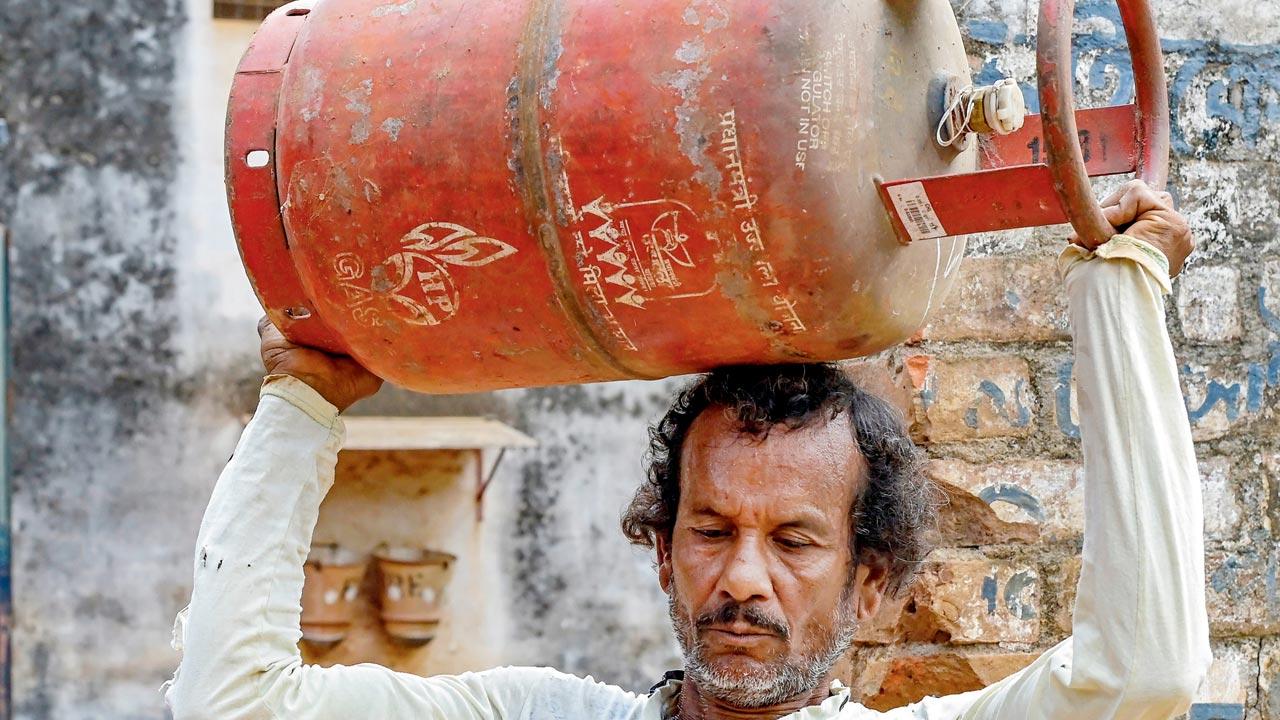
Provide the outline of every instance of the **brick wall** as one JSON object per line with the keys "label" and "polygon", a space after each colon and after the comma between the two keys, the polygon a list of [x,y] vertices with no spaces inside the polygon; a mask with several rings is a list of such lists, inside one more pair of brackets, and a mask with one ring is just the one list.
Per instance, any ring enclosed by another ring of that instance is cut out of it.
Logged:
{"label": "brick wall", "polygon": [[[910,595],[862,629],[849,676],[857,693],[870,707],[891,708],[926,696],[979,688],[1015,671],[1069,634],[1082,533],[1082,476],[1065,303],[1053,262],[1066,231],[1056,228],[976,237],[952,296],[916,343],[853,365],[865,382],[893,399],[910,416],[915,436],[933,458],[929,470],[951,500],[941,519],[943,540]],[[1280,3],[1158,3],[1173,99],[1175,156],[1171,185],[1200,238],[1200,261],[1178,281],[1166,305],[1200,464],[1206,508],[1207,588],[1216,661],[1191,713],[1192,720],[1280,720],[1280,422],[1280,69]],[[1034,65],[1027,25],[1035,20],[1031,3],[976,0],[956,5],[975,67],[984,81],[1009,73],[1020,80],[1034,105]],[[1114,4],[1089,1],[1077,8],[1077,97],[1083,105],[1126,102],[1132,81]]]}

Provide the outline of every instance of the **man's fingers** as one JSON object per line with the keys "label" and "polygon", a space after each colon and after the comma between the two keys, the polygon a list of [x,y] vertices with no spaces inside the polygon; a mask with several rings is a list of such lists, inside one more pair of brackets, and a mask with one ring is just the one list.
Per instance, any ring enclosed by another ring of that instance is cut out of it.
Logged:
{"label": "man's fingers", "polygon": [[1113,227],[1120,228],[1130,223],[1125,218],[1129,217],[1128,213],[1125,209],[1118,205],[1115,205],[1107,207],[1103,207],[1102,211],[1105,218]]}
{"label": "man's fingers", "polygon": [[1136,179],[1126,182],[1105,198],[1100,203],[1103,207],[1119,204],[1122,197],[1137,187],[1147,187],[1145,182]]}
{"label": "man's fingers", "polygon": [[1130,185],[1126,185],[1123,191],[1113,204],[1103,205],[1103,213],[1108,222],[1117,228],[1130,224],[1140,213],[1138,191]]}
{"label": "man's fingers", "polygon": [[1183,266],[1186,259],[1193,250],[1195,244],[1186,220],[1177,210],[1171,193],[1153,188],[1143,181],[1135,179],[1125,184],[1101,202],[1103,217],[1120,231],[1150,243],[1159,248],[1169,260],[1171,276],[1176,276]]}
{"label": "man's fingers", "polygon": [[[1123,192],[1115,203],[1104,207],[1104,213],[1112,224],[1118,227],[1128,225],[1139,219],[1146,212],[1172,210],[1171,199],[1167,200],[1163,198],[1143,182],[1136,181],[1126,185]],[[1110,209],[1110,213],[1105,212]]]}
{"label": "man's fingers", "polygon": [[279,346],[286,349],[300,347],[287,338],[279,328],[275,326],[268,316],[264,316],[259,320],[258,329],[260,339],[264,345],[270,344]]}
{"label": "man's fingers", "polygon": [[1103,199],[1100,203],[1101,207],[1105,207],[1117,205],[1120,199],[1123,195],[1127,187],[1127,185],[1118,189]]}
{"label": "man's fingers", "polygon": [[1120,204],[1121,199],[1126,195],[1135,193],[1152,197],[1169,209],[1175,209],[1173,197],[1168,191],[1157,191],[1150,187],[1144,180],[1132,180],[1124,184],[1101,201],[1100,205],[1104,207]]}

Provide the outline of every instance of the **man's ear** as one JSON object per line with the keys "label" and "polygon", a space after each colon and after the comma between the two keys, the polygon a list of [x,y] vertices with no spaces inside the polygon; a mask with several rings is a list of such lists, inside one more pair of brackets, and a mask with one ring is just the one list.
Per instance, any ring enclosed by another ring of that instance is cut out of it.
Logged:
{"label": "man's ear", "polygon": [[878,611],[884,598],[888,582],[888,561],[885,555],[877,552],[862,552],[857,559],[855,569],[854,585],[857,619],[862,622],[871,619]]}
{"label": "man's ear", "polygon": [[657,557],[657,566],[660,585],[665,594],[671,595],[672,566],[671,561],[671,540],[669,535],[658,534],[655,545]]}

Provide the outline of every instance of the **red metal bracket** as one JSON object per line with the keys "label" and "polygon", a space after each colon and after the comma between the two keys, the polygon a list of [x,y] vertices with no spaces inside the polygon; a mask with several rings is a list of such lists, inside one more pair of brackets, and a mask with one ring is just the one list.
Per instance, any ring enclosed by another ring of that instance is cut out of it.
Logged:
{"label": "red metal bracket", "polygon": [[1090,177],[1134,172],[1159,190],[1167,178],[1169,143],[1169,117],[1167,91],[1159,40],[1147,0],[1118,0],[1133,62],[1137,94],[1136,104],[1075,111],[1071,96],[1071,25],[1075,0],[1042,0],[1038,46],[1038,69],[1042,114],[1027,117],[1023,129],[1010,135],[985,137],[979,149],[982,168],[979,172],[879,182],[876,187],[902,242],[998,230],[1071,222],[1084,242],[1092,246],[1107,241],[1116,231],[1105,219],[1089,184]]}

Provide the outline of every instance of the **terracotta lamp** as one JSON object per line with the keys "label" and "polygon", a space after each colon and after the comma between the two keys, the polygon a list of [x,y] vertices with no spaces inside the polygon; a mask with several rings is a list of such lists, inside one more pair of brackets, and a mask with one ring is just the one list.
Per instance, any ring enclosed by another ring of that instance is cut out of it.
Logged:
{"label": "terracotta lamp", "polygon": [[321,545],[313,548],[304,567],[305,583],[303,592],[301,625],[304,641],[322,647],[335,645],[345,637],[352,623],[355,606],[366,565],[359,554],[336,545]]}
{"label": "terracotta lamp", "polygon": [[420,548],[382,546],[374,553],[379,568],[381,617],[385,630],[394,640],[407,645],[423,645],[435,638],[441,619],[441,599],[448,580],[448,571],[457,558],[452,554]]}

